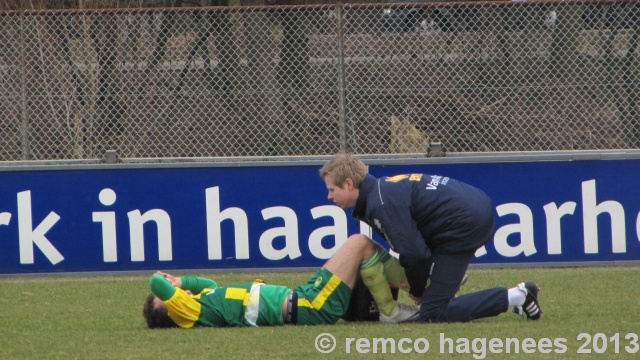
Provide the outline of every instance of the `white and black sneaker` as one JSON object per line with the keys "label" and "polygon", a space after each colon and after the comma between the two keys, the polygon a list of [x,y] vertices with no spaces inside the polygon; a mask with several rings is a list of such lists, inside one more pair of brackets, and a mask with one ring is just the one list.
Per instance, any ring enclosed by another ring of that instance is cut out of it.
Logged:
{"label": "white and black sneaker", "polygon": [[390,316],[386,316],[380,312],[379,321],[383,323],[395,323],[414,322],[419,320],[419,314],[420,306],[412,306],[399,303],[398,302],[395,310]]}
{"label": "white and black sneaker", "polygon": [[518,289],[522,291],[526,294],[526,298],[524,304],[521,306],[514,307],[513,311],[517,314],[523,316],[526,314],[527,318],[531,320],[537,320],[541,318],[542,312],[537,296],[540,289],[537,284],[533,281],[526,281],[517,285]]}

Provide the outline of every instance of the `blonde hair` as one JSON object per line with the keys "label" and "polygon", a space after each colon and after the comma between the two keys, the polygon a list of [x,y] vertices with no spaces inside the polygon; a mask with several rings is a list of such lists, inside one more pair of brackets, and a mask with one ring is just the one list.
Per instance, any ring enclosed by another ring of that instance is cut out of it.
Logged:
{"label": "blonde hair", "polygon": [[320,176],[324,179],[328,175],[332,175],[335,185],[342,187],[346,179],[349,178],[353,181],[355,187],[359,188],[362,182],[368,174],[368,166],[358,159],[351,153],[338,153],[321,168],[319,172]]}

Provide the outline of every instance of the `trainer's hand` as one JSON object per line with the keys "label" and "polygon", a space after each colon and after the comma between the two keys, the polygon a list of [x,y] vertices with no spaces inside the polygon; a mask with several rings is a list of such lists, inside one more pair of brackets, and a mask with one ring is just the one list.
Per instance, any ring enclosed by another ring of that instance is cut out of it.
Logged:
{"label": "trainer's hand", "polygon": [[413,300],[416,305],[420,305],[422,303],[422,299],[421,297],[417,297],[411,294],[409,294],[410,299]]}
{"label": "trainer's hand", "polygon": [[156,274],[160,274],[161,275],[171,283],[174,287],[181,288],[182,282],[181,278],[172,275],[161,271],[157,271]]}

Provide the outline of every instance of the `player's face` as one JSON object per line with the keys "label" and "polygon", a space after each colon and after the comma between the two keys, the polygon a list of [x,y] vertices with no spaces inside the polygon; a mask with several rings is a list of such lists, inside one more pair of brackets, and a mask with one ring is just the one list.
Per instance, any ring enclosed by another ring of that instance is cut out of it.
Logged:
{"label": "player's face", "polygon": [[165,306],[160,298],[156,297],[154,299],[154,309],[161,309],[165,307]]}
{"label": "player's face", "polygon": [[332,201],[339,207],[343,209],[354,207],[357,199],[358,194],[358,190],[353,185],[353,181],[349,178],[347,178],[342,186],[339,186],[334,183],[334,178],[332,174],[328,174],[324,179],[328,193],[328,199]]}

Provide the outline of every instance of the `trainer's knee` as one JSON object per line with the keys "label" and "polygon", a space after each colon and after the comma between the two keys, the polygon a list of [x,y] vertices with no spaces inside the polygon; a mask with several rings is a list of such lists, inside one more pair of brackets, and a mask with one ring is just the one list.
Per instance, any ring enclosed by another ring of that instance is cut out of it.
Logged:
{"label": "trainer's knee", "polygon": [[445,322],[443,315],[447,306],[441,307],[435,306],[423,303],[420,308],[420,320],[423,322],[436,323]]}

